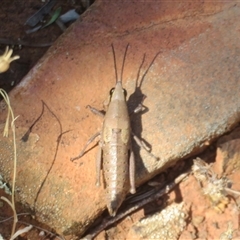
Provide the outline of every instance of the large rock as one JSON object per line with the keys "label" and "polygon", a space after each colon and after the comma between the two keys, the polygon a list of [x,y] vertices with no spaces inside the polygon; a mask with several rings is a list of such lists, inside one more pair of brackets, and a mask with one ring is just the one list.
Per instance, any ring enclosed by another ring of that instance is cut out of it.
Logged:
{"label": "large rock", "polygon": [[[83,233],[90,222],[106,208],[104,197],[104,188],[95,188],[95,159],[97,148],[92,149],[77,163],[71,163],[70,158],[78,154],[90,136],[101,129],[102,118],[92,114],[85,107],[89,104],[100,109],[110,90],[115,84],[114,66],[111,49],[111,42],[116,49],[118,72],[120,72],[125,46],[130,43],[123,76],[123,84],[130,96],[129,105],[131,110],[141,102],[144,93],[147,97],[144,103],[148,108],[148,113],[132,116],[132,130],[152,146],[152,151],[160,160],[152,158],[142,150],[134,146],[137,167],[136,182],[140,185],[180,159],[203,150],[209,143],[233,127],[239,120],[240,102],[238,97],[240,90],[240,40],[240,4],[225,2],[214,3],[198,1],[188,2],[164,2],[148,1],[144,2],[124,1],[96,1],[80,20],[71,26],[14,90],[10,94],[11,102],[16,116],[21,116],[16,120],[18,153],[17,178],[17,196],[20,201],[35,209],[38,219],[53,227],[60,233],[68,234],[72,233],[79,234]],[[1,172],[9,181],[12,176],[12,139],[1,138],[1,151],[0,160]],[[146,58],[140,73],[141,78],[155,56],[159,53],[149,69],[140,88],[135,89],[136,79],[145,52]],[[42,113],[42,100],[46,103],[43,114],[32,128],[28,140],[24,142],[21,138]],[[1,124],[5,121],[6,110],[2,109]]]}

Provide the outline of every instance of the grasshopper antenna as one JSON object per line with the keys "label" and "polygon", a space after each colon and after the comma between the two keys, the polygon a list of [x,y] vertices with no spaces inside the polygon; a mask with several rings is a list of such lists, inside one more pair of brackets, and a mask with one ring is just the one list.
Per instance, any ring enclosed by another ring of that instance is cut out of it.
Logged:
{"label": "grasshopper antenna", "polygon": [[126,47],[126,49],[124,55],[122,66],[121,72],[121,76],[120,80],[122,83],[122,77],[124,68],[125,62],[126,57],[129,45],[129,42]]}
{"label": "grasshopper antenna", "polygon": [[116,61],[116,57],[114,48],[113,44],[111,44],[112,48],[114,63],[115,72],[116,80],[116,84],[118,81],[118,77],[117,70]]}
{"label": "grasshopper antenna", "polygon": [[[114,60],[115,74],[116,78],[116,82],[118,82],[118,76],[117,69],[116,60],[116,56],[113,44],[111,44],[112,48],[113,56]],[[120,80],[121,83],[122,81],[122,77],[124,68],[125,62],[126,57],[129,45],[130,44],[127,44],[124,55],[122,66]]]}

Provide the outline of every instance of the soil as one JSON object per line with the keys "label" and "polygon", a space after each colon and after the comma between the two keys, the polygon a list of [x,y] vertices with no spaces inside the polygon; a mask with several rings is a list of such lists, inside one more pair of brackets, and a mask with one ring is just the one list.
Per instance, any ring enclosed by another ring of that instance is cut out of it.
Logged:
{"label": "soil", "polygon": [[[19,55],[20,59],[11,63],[10,69],[7,72],[0,74],[0,88],[2,88],[8,92],[21,81],[21,80],[29,71],[44,54],[52,44],[63,32],[56,23],[50,25],[33,33],[27,34],[26,31],[32,28],[26,25],[25,26],[26,21],[44,5],[48,1],[42,0],[14,1],[2,0],[0,8],[0,20],[1,24],[0,33],[0,55],[4,51],[7,45],[11,48],[13,48],[13,55]],[[62,14],[74,8],[80,14],[86,10],[87,2],[91,3],[94,1],[86,0],[69,0],[65,1],[57,1],[53,8],[52,12],[59,7],[62,8],[61,12]],[[48,22],[50,15],[44,17],[44,22]],[[68,23],[64,25],[67,27],[72,23]]]}
{"label": "soil", "polygon": [[[105,232],[102,232],[96,239],[104,239],[108,235],[108,239],[130,239],[128,232],[134,222],[151,213],[160,209],[164,209],[167,205],[180,200],[188,204],[189,208],[187,224],[186,228],[178,239],[240,239],[239,213],[237,200],[232,197],[223,198],[222,202],[215,203],[211,197],[206,197],[203,192],[198,180],[191,175],[188,179],[180,184],[169,196],[148,205],[131,216],[131,221],[127,218]],[[50,45],[62,34],[62,30],[55,24],[49,26],[34,33],[28,34],[26,32],[29,27],[24,25],[27,19],[43,6],[44,2],[39,0],[17,1],[2,0],[0,8],[0,20],[1,24],[0,33],[0,51],[3,52],[7,44],[14,49],[14,55],[19,55],[20,59],[12,63],[10,69],[6,72],[0,75],[0,88],[4,89],[8,92],[21,81],[21,80],[43,55],[49,48],[40,46],[47,43]],[[24,207],[17,203],[16,208],[19,217],[19,221],[17,225],[17,230],[32,224],[33,228],[27,233],[21,235],[18,239],[58,239],[54,233],[54,229],[39,222],[35,221],[34,216]],[[0,205],[0,233],[5,239],[9,239],[11,232],[13,216],[10,206],[1,200]],[[84,0],[68,1],[57,1],[54,10],[61,5],[63,13],[74,8],[80,13],[84,11],[86,7]],[[170,180],[192,165],[192,161],[190,160],[178,164],[164,173],[165,181]],[[212,151],[207,151],[203,154],[204,160],[218,164],[216,154],[216,149],[213,145]],[[240,186],[238,178],[240,171],[234,171],[227,176],[232,182],[235,190],[240,190]],[[1,188],[0,190],[0,196],[10,197]],[[65,239],[76,239],[72,235]],[[163,174],[157,177],[163,180]],[[32,46],[34,44],[40,45],[39,47]],[[181,199],[177,193],[181,192]],[[28,46],[19,43],[27,43]]]}
{"label": "soil", "polygon": [[[196,159],[201,161],[208,171],[206,179],[201,179],[202,175],[198,175],[198,171],[192,170],[189,176],[174,188],[170,193],[151,203],[130,215],[130,218],[126,218],[117,224],[99,234],[95,239],[144,239],[153,238],[154,234],[159,234],[160,230],[154,227],[161,225],[157,222],[157,213],[161,212],[169,206],[176,204],[183,204],[185,217],[184,230],[179,231],[178,236],[170,238],[160,234],[160,237],[153,239],[177,239],[181,240],[192,239],[204,240],[211,239],[218,239],[225,240],[240,239],[239,197],[240,192],[236,192],[236,194],[229,194],[223,191],[219,195],[218,188],[217,195],[214,188],[219,184],[212,185],[212,183],[220,182],[230,186],[233,190],[240,191],[239,175],[240,170],[236,168],[237,162],[232,158],[228,163],[230,167],[232,164],[236,167],[230,171],[217,171],[223,167],[224,156],[223,150],[219,150],[219,146],[215,143],[196,158],[186,159],[177,163],[176,165],[166,170],[164,173],[160,174],[150,181],[152,185],[157,183],[162,184],[162,187],[166,186],[165,184],[171,183],[177,176],[193,168],[193,163]],[[148,231],[147,238],[143,237],[145,233],[144,224],[138,221],[146,218],[155,214],[153,225],[148,225],[147,230]],[[171,228],[174,234],[179,227],[180,223],[168,221],[173,227],[169,227],[162,224],[162,228],[168,229],[168,236],[171,235]],[[87,234],[94,234],[94,228],[91,228]],[[228,140],[229,148],[234,148],[234,143],[230,144]],[[140,188],[147,189],[146,185]]]}

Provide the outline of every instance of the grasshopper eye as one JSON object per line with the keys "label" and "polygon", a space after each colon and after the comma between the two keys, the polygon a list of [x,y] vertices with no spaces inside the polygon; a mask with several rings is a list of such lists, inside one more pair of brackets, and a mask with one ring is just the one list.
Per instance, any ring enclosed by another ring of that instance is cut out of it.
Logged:
{"label": "grasshopper eye", "polygon": [[123,90],[125,98],[127,97],[127,92],[124,88]]}
{"label": "grasshopper eye", "polygon": [[116,88],[112,88],[109,93],[110,95],[111,97],[113,93],[115,89]]}

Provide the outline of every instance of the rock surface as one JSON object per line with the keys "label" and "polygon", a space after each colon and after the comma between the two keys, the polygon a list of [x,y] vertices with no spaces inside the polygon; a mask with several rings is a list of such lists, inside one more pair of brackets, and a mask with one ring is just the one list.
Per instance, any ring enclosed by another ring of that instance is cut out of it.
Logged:
{"label": "rock surface", "polygon": [[239,159],[240,159],[239,153],[240,154],[239,148],[240,144],[240,129],[238,126],[235,130],[228,134],[220,138],[217,142],[217,158],[215,166],[214,164],[215,170],[215,172],[220,176],[224,175],[222,174],[228,175],[234,171],[238,171],[240,167],[240,163]]}
{"label": "rock surface", "polygon": [[177,240],[182,232],[185,228],[187,224],[188,212],[189,210],[184,209],[183,202],[179,204],[175,203],[166,207],[165,209],[151,216],[141,219],[140,221],[133,225],[126,239],[155,239],[168,239]]}
{"label": "rock surface", "polygon": [[[17,194],[19,200],[35,210],[38,219],[55,228],[59,233],[70,234],[82,234],[90,222],[106,208],[103,188],[95,188],[95,162],[96,148],[90,151],[77,163],[71,163],[70,158],[78,154],[90,136],[101,129],[102,118],[93,115],[85,108],[88,104],[100,109],[115,81],[114,65],[110,46],[113,42],[116,51],[118,72],[120,72],[123,55],[126,45],[130,44],[123,75],[123,84],[129,94],[129,108],[133,109],[141,102],[143,94],[147,96],[144,102],[148,109],[147,113],[132,116],[132,130],[152,146],[152,152],[161,159],[157,161],[150,157],[143,151],[134,146],[137,168],[137,185],[141,184],[182,158],[196,153],[202,150],[212,141],[233,127],[239,120],[240,103],[237,97],[240,91],[240,55],[239,29],[240,5],[228,2],[206,3],[201,1],[187,2],[147,2],[143,3],[115,1],[96,1],[84,15],[81,20],[72,25],[49,50],[48,52],[10,94],[11,102],[16,116],[20,116],[16,122],[17,130],[18,161]],[[0,138],[1,153],[0,157],[1,171],[5,178],[10,180],[12,176],[12,139]],[[135,89],[136,79],[145,52],[145,61],[140,72],[140,80],[148,68],[148,71],[140,88]],[[2,107],[1,111],[0,124],[5,121],[6,110]],[[20,140],[31,126],[31,132],[27,141]],[[42,100],[45,104],[42,116],[38,119],[42,111]],[[156,55],[155,61],[151,63]]]}
{"label": "rock surface", "polygon": [[[229,197],[229,202],[225,209],[223,213],[219,213],[209,198],[204,195],[203,190],[200,186],[198,181],[191,175],[188,180],[184,182],[182,182],[179,186],[181,193],[184,197],[184,202],[189,204],[191,206],[189,214],[191,216],[189,220],[187,228],[183,232],[180,237],[179,240],[192,239],[228,239],[223,237],[228,233],[229,239],[239,239],[240,233],[238,227],[239,222],[238,218],[239,214],[239,210],[237,208],[236,199],[235,200],[231,197]],[[238,184],[239,172],[238,171],[231,175],[231,180],[235,183],[232,188],[235,190],[239,190],[240,185]],[[169,197],[174,196],[175,192],[172,192]]]}

